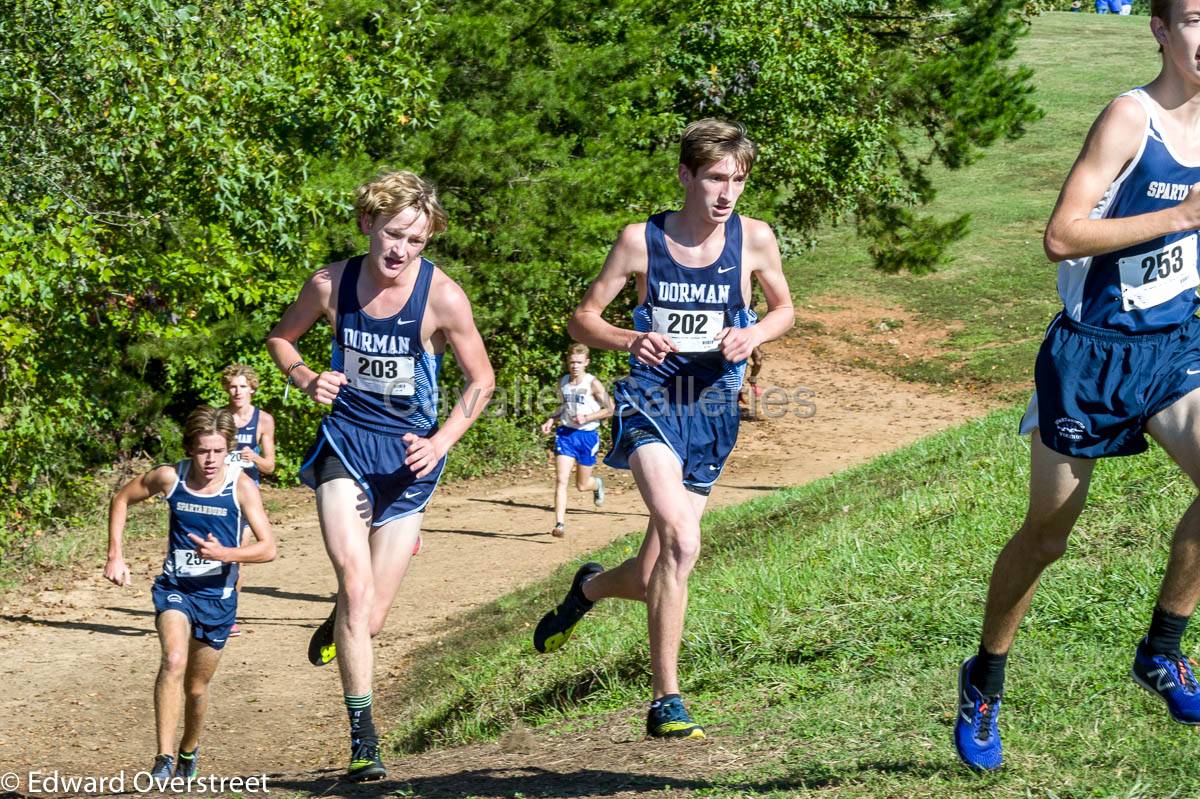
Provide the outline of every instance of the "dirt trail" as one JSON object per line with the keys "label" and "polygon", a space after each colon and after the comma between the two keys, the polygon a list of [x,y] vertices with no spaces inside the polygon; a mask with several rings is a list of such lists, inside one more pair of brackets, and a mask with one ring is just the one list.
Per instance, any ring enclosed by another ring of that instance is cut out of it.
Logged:
{"label": "dirt trail", "polygon": [[[151,692],[159,654],[148,587],[161,562],[162,538],[133,545],[127,557],[134,572],[134,586],[120,590],[102,581],[100,561],[44,575],[4,598],[0,611],[0,772],[56,768],[63,774],[98,775],[147,769],[155,749]],[[246,633],[229,643],[211,690],[211,709],[203,740],[204,770],[224,774],[270,773],[308,776],[345,767],[345,720],[336,668],[311,668],[304,655],[311,630],[328,612],[335,583],[321,543],[311,491],[271,491],[268,499],[287,508],[274,517],[281,552],[275,563],[248,567],[240,614]],[[401,661],[411,643],[433,635],[456,614],[544,576],[565,561],[645,525],[646,512],[627,473],[600,468],[610,489],[604,509],[593,509],[589,497],[572,492],[566,540],[550,538],[551,470],[443,486],[425,517],[425,547],[412,568],[377,645],[378,680],[403,680]],[[781,388],[770,399],[808,388],[811,417],[793,401],[779,417],[744,423],[739,443],[709,507],[738,503],[772,489],[828,475],[987,411],[987,401],[892,380],[882,374],[819,361],[797,338],[771,344],[762,385]],[[553,766],[517,754],[511,779],[490,768],[464,775],[476,765],[453,755],[429,754],[395,766],[407,782],[425,780],[418,795],[504,794],[559,795]],[[623,747],[606,796],[639,786],[635,763],[654,765],[674,756],[633,744]],[[299,776],[292,788],[325,788]],[[699,749],[720,762],[724,748]]]}

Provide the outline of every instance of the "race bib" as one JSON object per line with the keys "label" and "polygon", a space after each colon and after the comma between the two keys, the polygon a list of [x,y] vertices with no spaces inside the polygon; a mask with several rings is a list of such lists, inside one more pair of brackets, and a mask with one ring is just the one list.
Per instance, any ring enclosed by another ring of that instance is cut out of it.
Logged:
{"label": "race bib", "polygon": [[1118,260],[1121,283],[1123,309],[1127,311],[1150,308],[1170,300],[1185,290],[1200,286],[1200,275],[1197,271],[1197,235],[1193,234],[1156,250],[1124,258]]}
{"label": "race bib", "polygon": [[190,577],[196,577],[219,574],[223,564],[219,561],[204,559],[196,550],[176,549],[174,553],[175,572],[177,576]]}
{"label": "race bib", "polygon": [[724,313],[720,311],[710,311],[682,310],[654,307],[652,311],[653,331],[670,337],[681,353],[700,353],[716,351],[719,347],[714,338],[723,328]]}
{"label": "race bib", "polygon": [[385,355],[367,355],[351,350],[346,350],[346,373],[350,385],[363,390],[382,395],[407,397],[415,395],[415,359],[411,356]]}

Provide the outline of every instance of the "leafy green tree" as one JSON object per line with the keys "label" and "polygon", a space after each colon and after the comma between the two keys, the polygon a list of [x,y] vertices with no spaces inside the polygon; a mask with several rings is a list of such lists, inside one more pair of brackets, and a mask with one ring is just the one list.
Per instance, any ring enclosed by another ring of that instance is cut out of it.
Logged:
{"label": "leafy green tree", "polygon": [[45,518],[60,500],[69,475],[126,450],[156,449],[188,407],[215,392],[216,370],[235,358],[267,366],[261,342],[270,322],[291,299],[303,270],[329,253],[324,220],[346,216],[345,189],[312,178],[327,152],[369,161],[369,149],[396,130],[431,125],[437,110],[420,54],[430,31],[417,4],[402,15],[365,14],[351,4],[334,8],[312,0],[213,0],[202,7],[156,0],[80,3],[64,0],[18,0],[0,9],[0,165],[0,426],[0,477],[9,490],[0,495],[0,517]]}

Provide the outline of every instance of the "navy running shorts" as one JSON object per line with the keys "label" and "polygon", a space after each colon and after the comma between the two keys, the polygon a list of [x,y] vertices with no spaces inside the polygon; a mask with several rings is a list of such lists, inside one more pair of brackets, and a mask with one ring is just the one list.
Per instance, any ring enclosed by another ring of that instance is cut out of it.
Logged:
{"label": "navy running shorts", "polygon": [[594,466],[597,460],[597,454],[599,447],[599,437],[596,430],[584,430],[560,425],[556,430],[555,449],[556,454],[573,458],[582,466]]}
{"label": "navy running shorts", "polygon": [[723,470],[726,460],[736,443],[740,422],[735,393],[729,396],[719,391],[688,392],[689,400],[677,394],[671,401],[663,401],[663,395],[655,396],[653,387],[648,388],[632,378],[627,378],[614,385],[615,412],[612,424],[612,448],[604,462],[612,468],[629,469],[629,458],[636,449],[650,443],[662,443],[668,446],[681,463],[684,487],[696,494],[707,496]]}
{"label": "navy running shorts", "polygon": [[[328,415],[322,422],[315,442],[304,459],[300,472],[302,482],[315,490],[319,485],[332,479],[348,477],[356,481],[367,496],[372,506],[371,526],[378,527],[396,519],[422,512],[432,497],[445,467],[446,457],[442,458],[430,474],[418,479],[404,461],[407,449],[400,433],[368,431]],[[421,437],[427,437],[436,431],[419,431]]]}
{"label": "navy running shorts", "polygon": [[1149,445],[1144,435],[1145,422],[1200,386],[1200,319],[1193,318],[1174,329],[1162,332],[1131,334],[1085,325],[1060,314],[1050,325],[1035,364],[1035,392],[1021,423],[1020,432],[1027,435],[1037,428],[1044,444],[1059,454],[1086,459],[1143,453]]}
{"label": "navy running shorts", "polygon": [[207,598],[190,593],[176,586],[164,575],[160,575],[152,585],[152,599],[157,615],[169,610],[180,611],[187,617],[192,631],[192,637],[217,650],[223,649],[236,618],[237,600],[236,592],[227,598]]}

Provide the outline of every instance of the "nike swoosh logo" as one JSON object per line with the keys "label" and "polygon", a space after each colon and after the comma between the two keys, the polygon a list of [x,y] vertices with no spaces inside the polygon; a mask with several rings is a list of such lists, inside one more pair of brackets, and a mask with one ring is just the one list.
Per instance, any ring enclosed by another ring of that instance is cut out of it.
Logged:
{"label": "nike swoosh logo", "polygon": [[411,320],[396,320],[396,325],[398,326],[403,325],[410,324],[416,321],[415,319]]}
{"label": "nike swoosh logo", "polygon": [[1187,369],[1186,372],[1187,375],[1193,375],[1200,374],[1200,370]]}
{"label": "nike swoosh logo", "polygon": [[724,274],[737,268],[735,266],[724,268],[718,268],[717,272],[720,274]]}
{"label": "nike swoosh logo", "polygon": [[422,492],[419,490],[414,492],[412,491],[407,491],[404,493],[403,498],[410,499],[421,495]]}

